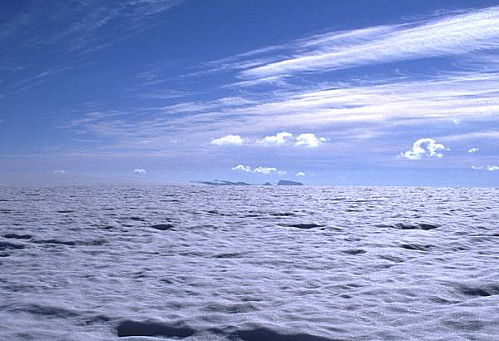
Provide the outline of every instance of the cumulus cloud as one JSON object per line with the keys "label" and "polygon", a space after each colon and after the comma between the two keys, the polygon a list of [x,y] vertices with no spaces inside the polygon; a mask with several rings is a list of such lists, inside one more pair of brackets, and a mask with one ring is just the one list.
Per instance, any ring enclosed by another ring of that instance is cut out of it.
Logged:
{"label": "cumulus cloud", "polygon": [[303,146],[313,148],[313,147],[317,147],[322,143],[327,141],[326,138],[322,137],[318,138],[315,134],[309,133],[305,133],[299,135],[296,140],[295,146]]}
{"label": "cumulus cloud", "polygon": [[262,139],[258,140],[257,141],[256,143],[260,145],[271,146],[281,145],[286,144],[289,140],[293,138],[293,134],[286,132],[282,132],[272,136],[267,136]]}
{"label": "cumulus cloud", "polygon": [[61,169],[60,169],[53,170],[53,173],[58,174],[65,174],[66,172],[65,170]]}
{"label": "cumulus cloud", "polygon": [[297,177],[304,177],[305,175],[305,173],[303,172],[299,172],[294,175]]}
{"label": "cumulus cloud", "polygon": [[444,155],[438,151],[448,150],[444,145],[439,143],[435,140],[430,138],[423,138],[414,142],[412,150],[407,151],[400,154],[400,157],[407,158],[405,159],[415,160],[423,158],[440,158]]}
{"label": "cumulus cloud", "polygon": [[216,145],[240,145],[244,144],[244,140],[238,135],[226,135],[226,136],[216,139],[211,140],[211,144]]}
{"label": "cumulus cloud", "polygon": [[475,153],[479,151],[479,148],[470,148],[468,151],[468,153]]}
{"label": "cumulus cloud", "polygon": [[309,147],[317,147],[321,144],[327,141],[327,139],[323,137],[318,137],[312,133],[304,133],[299,135],[295,138],[293,134],[288,132],[281,132],[274,135],[267,136],[252,142],[238,135],[227,135],[217,139],[213,139],[210,143],[213,145],[243,145],[243,144],[259,146],[278,146],[289,145]]}
{"label": "cumulus cloud", "polygon": [[253,169],[252,167],[243,165],[240,164],[232,168],[231,169],[235,171],[241,171],[249,173],[262,174],[267,174],[276,173],[280,175],[282,175],[286,174],[286,171],[280,170],[274,167],[266,167],[260,166]]}
{"label": "cumulus cloud", "polygon": [[499,170],[499,166],[495,165],[488,165],[486,166],[472,166],[471,168],[475,170],[495,171],[497,171]]}
{"label": "cumulus cloud", "polygon": [[246,172],[252,172],[252,170],[250,166],[241,165],[241,164],[236,166],[230,169],[235,170],[240,170]]}
{"label": "cumulus cloud", "polygon": [[138,174],[145,174],[146,172],[146,170],[141,168],[137,168],[133,170],[133,173]]}

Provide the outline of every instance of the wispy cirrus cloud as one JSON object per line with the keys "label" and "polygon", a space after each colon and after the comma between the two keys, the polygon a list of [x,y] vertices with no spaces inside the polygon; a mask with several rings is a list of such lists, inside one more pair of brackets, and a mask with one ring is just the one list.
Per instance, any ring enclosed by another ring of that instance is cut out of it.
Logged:
{"label": "wispy cirrus cloud", "polygon": [[[326,146],[341,144],[341,150],[355,149],[355,142],[377,138],[382,138],[384,134],[402,135],[410,127],[417,135],[410,137],[416,139],[421,131],[446,145],[463,140],[495,139],[497,132],[480,128],[478,122],[499,123],[499,59],[495,53],[499,35],[497,25],[499,6],[481,10],[473,10],[405,24],[369,27],[362,29],[309,36],[286,44],[272,46],[203,64],[200,73],[232,72],[235,81],[226,83],[208,96],[184,98],[181,94],[166,91],[163,97],[156,88],[151,90],[149,99],[164,99],[173,104],[165,106],[142,106],[121,114],[83,123],[78,129],[90,131],[94,134],[132,141],[141,146],[163,148],[166,139],[179,141],[178,145],[210,142],[215,145],[244,145],[315,147],[326,142],[325,135],[330,139]],[[414,59],[447,56],[460,56],[459,68],[451,67],[444,71],[432,69],[420,74],[402,73],[390,76],[370,74],[363,78],[347,77],[338,82],[326,77],[320,82],[306,81],[308,77],[321,72]],[[256,85],[265,87],[265,92],[252,88],[244,88],[233,97],[227,95],[227,87],[246,87]],[[161,81],[161,77],[153,72],[141,75],[145,81]],[[392,156],[405,149],[400,138],[392,148]],[[286,81],[298,74],[303,81],[297,85]],[[415,157],[419,154],[412,149],[408,155]],[[291,135],[299,130],[312,133]],[[432,134],[423,131],[432,129]]]}
{"label": "wispy cirrus cloud", "polygon": [[295,43],[291,46],[298,50],[298,54],[292,57],[248,68],[240,72],[240,77],[254,79],[305,72],[329,71],[365,65],[371,65],[406,60],[457,55],[474,51],[496,49],[499,43],[499,7],[492,7],[481,10],[475,10],[459,15],[452,15],[420,22],[370,28],[345,32],[334,32],[318,36],[313,36]]}
{"label": "wispy cirrus cloud", "polygon": [[[343,83],[343,86],[330,84],[322,88],[305,88],[259,97],[226,97],[205,101],[181,101],[169,106],[131,108],[119,111],[113,110],[93,111],[69,122],[64,127],[107,139],[112,138],[127,141],[130,147],[134,144],[142,147],[161,148],[170,140],[178,140],[181,147],[186,136],[190,136],[189,143],[197,141],[208,141],[237,133],[241,139],[232,140],[233,144],[253,144],[258,140],[261,146],[281,143],[281,138],[284,146],[296,141],[285,136],[272,135],[274,131],[291,132],[304,128],[314,132],[319,140],[322,136],[315,131],[326,131],[331,140],[355,141],[374,138],[391,131],[405,129],[408,125],[413,130],[452,125],[449,130],[432,134],[445,144],[465,140],[499,139],[499,132],[493,130],[475,129],[465,124],[471,122],[487,121],[490,128],[495,121],[499,125],[499,119],[496,114],[499,110],[499,85],[499,73],[466,71],[444,73],[422,80],[405,79],[364,85]],[[462,121],[459,127],[452,123],[456,118]],[[246,142],[241,136],[249,136]]]}
{"label": "wispy cirrus cloud", "polygon": [[159,108],[164,112],[171,113],[200,113],[213,111],[243,108],[255,103],[255,102],[249,99],[241,97],[224,97],[209,101],[189,102],[183,102]]}
{"label": "wispy cirrus cloud", "polygon": [[[233,99],[224,96],[216,100],[192,102],[187,101],[168,106],[136,108],[123,111],[111,110],[89,113],[71,121],[65,127],[103,137],[112,137],[139,143],[143,146],[164,145],[166,139],[185,140],[186,135],[192,136],[191,141],[208,141],[214,137],[218,139],[238,132],[240,139],[233,139],[232,144],[244,144],[242,136],[263,136],[252,141],[260,140],[260,146],[286,141],[282,146],[294,141],[288,137],[268,134],[273,131],[290,132],[305,127],[309,131],[326,129],[333,142],[337,137],[347,140],[371,139],[389,131],[410,126],[411,130],[450,125],[459,129],[433,134],[445,143],[464,140],[499,139],[499,131],[465,128],[464,122],[488,121],[489,128],[493,122],[499,123],[499,119],[496,114],[499,110],[499,83],[499,74],[466,71],[441,74],[426,80],[403,80],[387,83],[362,85],[346,84],[342,87],[330,86],[323,89],[301,89],[271,96]],[[458,118],[462,122],[458,127],[451,122]],[[153,142],[146,145],[141,142],[146,140]]]}
{"label": "wispy cirrus cloud", "polygon": [[[19,6],[24,9],[16,11],[10,19],[0,24],[0,65],[10,65],[6,78],[10,80],[1,86],[0,90],[7,94],[23,91],[50,78],[60,72],[94,63],[86,56],[126,39],[158,24],[157,16],[182,2],[184,0],[132,0],[114,1],[80,0],[54,3],[36,0]],[[27,56],[22,61],[27,65],[19,65],[19,55]]]}
{"label": "wispy cirrus cloud", "polygon": [[169,9],[183,1],[181,0],[127,0],[116,2],[105,2],[93,0],[82,0],[67,4],[54,6],[48,21],[66,25],[62,30],[44,31],[44,37],[38,39],[34,36],[34,43],[45,45],[67,44],[68,51],[77,51],[85,53],[92,52],[127,38],[131,35],[135,34],[155,25],[154,16]]}
{"label": "wispy cirrus cloud", "polygon": [[499,130],[487,130],[483,131],[473,131],[469,132],[450,135],[443,136],[442,139],[444,139],[448,141],[464,141],[483,140],[481,139],[488,140],[499,140]]}

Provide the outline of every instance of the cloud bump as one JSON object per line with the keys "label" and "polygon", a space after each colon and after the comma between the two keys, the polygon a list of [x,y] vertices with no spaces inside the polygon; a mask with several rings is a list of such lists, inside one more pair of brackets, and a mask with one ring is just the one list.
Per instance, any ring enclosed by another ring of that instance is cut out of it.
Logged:
{"label": "cloud bump", "polygon": [[269,146],[277,146],[286,144],[289,140],[293,138],[293,134],[286,132],[282,132],[272,136],[267,136],[262,139],[258,140],[257,140],[256,144],[260,145]]}
{"label": "cloud bump", "polygon": [[322,143],[326,142],[326,138],[322,137],[318,138],[315,134],[309,133],[303,133],[305,134],[300,134],[297,138],[295,144],[295,146],[302,146],[312,148],[318,147]]}
{"label": "cloud bump", "polygon": [[231,169],[235,171],[240,171],[248,173],[260,174],[264,174],[267,175],[272,173],[276,173],[280,175],[282,175],[286,174],[286,171],[280,170],[274,167],[267,167],[259,166],[255,168],[248,166],[240,164],[232,168]]}
{"label": "cloud bump", "polygon": [[239,146],[244,144],[244,140],[238,135],[227,135],[225,136],[217,139],[213,139],[210,144],[217,145],[235,145]]}
{"label": "cloud bump", "polygon": [[416,160],[424,158],[442,158],[443,154],[439,152],[447,149],[443,144],[437,143],[434,139],[428,138],[423,138],[414,142],[412,149],[408,151],[401,153],[400,156],[407,159],[412,160]]}

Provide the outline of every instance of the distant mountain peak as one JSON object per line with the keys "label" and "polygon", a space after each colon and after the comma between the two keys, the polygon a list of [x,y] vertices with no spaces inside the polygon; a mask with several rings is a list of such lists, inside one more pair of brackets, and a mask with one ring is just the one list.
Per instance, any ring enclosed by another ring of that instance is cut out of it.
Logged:
{"label": "distant mountain peak", "polygon": [[281,180],[276,184],[279,186],[303,186],[304,184],[300,182],[293,181],[287,180]]}

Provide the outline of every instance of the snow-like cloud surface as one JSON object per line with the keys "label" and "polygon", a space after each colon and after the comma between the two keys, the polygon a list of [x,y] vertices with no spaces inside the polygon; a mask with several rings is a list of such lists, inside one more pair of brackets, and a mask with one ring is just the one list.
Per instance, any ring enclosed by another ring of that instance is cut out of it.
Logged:
{"label": "snow-like cloud surface", "polygon": [[479,148],[470,148],[468,151],[468,153],[475,153],[479,151]]}
{"label": "snow-like cloud surface", "polygon": [[304,177],[306,174],[303,172],[299,172],[294,175],[297,177]]}
{"label": "snow-like cloud surface", "polygon": [[58,174],[65,174],[66,172],[65,170],[61,169],[57,169],[53,171],[53,173]]}
{"label": "snow-like cloud surface", "polygon": [[427,157],[428,158],[439,158],[443,157],[443,154],[439,152],[447,149],[443,144],[437,143],[437,141],[433,139],[429,138],[423,138],[415,141],[411,150],[401,153],[400,156],[407,159],[415,160]]}
{"label": "snow-like cloud surface", "polygon": [[146,170],[142,168],[137,168],[133,170],[133,173],[138,174],[145,174],[146,172]]}
{"label": "snow-like cloud surface", "polygon": [[216,145],[242,145],[244,144],[244,140],[238,135],[226,135],[226,136],[216,139],[211,140],[211,144]]}

